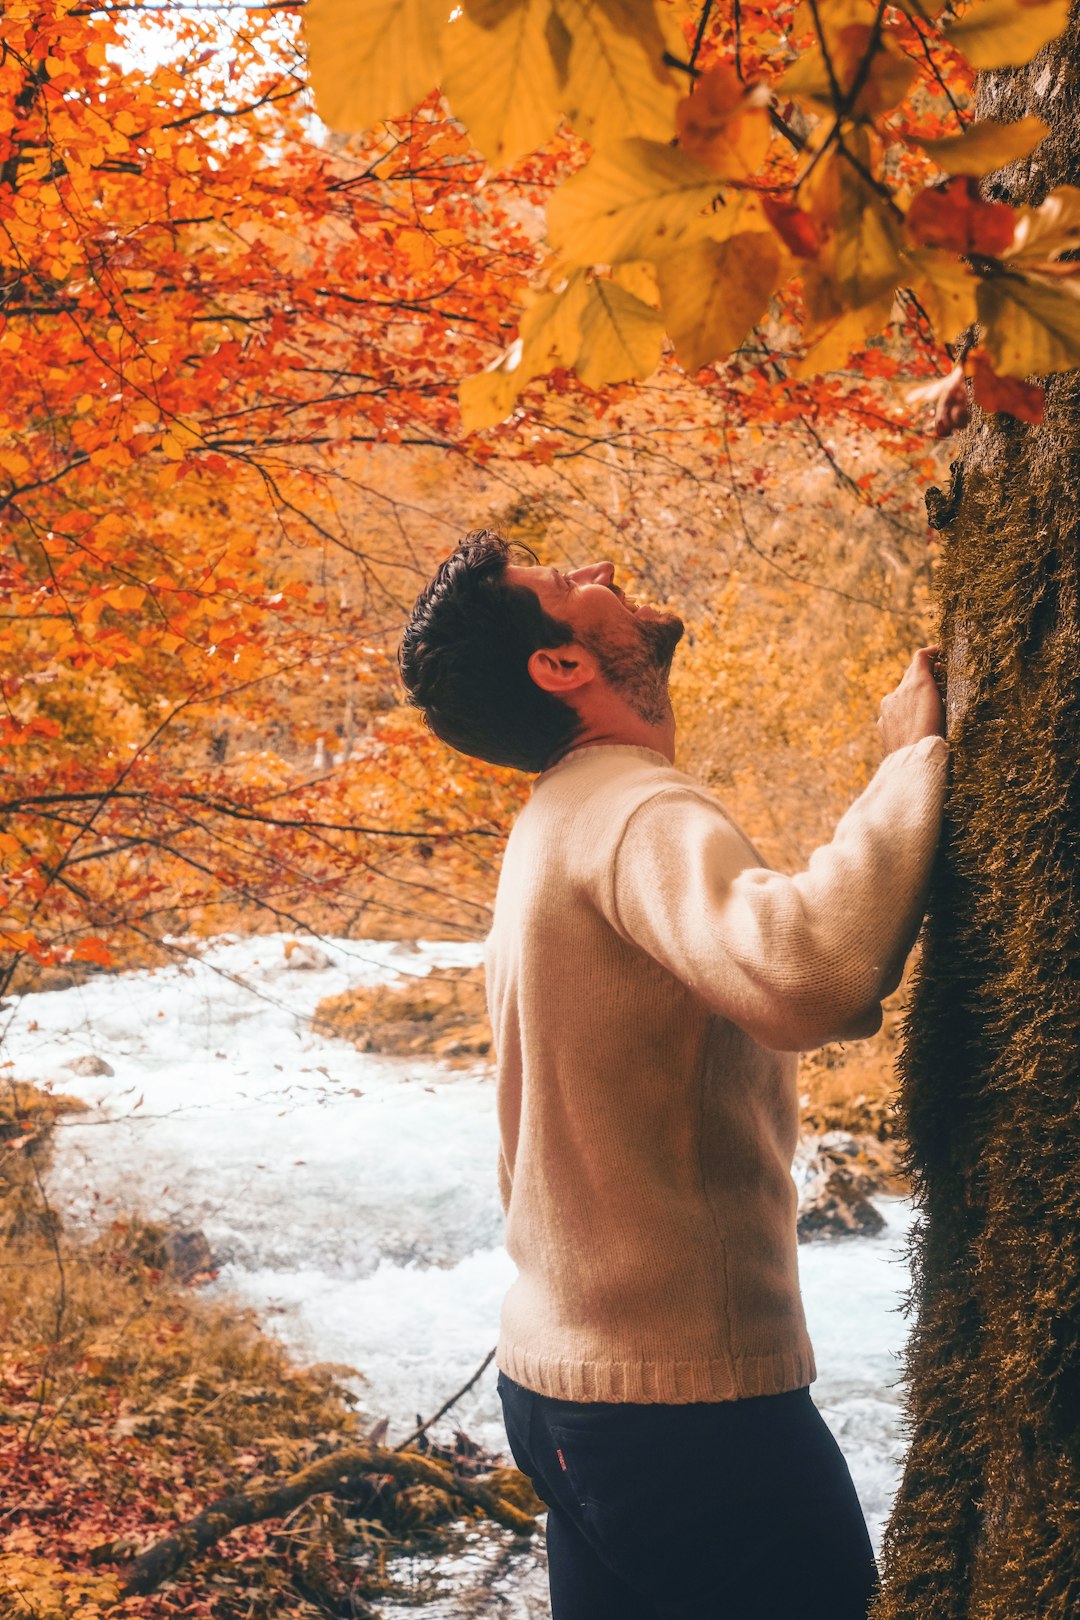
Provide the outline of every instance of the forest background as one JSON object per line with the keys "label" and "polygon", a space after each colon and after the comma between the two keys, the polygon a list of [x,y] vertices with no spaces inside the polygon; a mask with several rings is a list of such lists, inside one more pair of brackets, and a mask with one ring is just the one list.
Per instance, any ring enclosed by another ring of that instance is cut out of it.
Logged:
{"label": "forest background", "polygon": [[[1005,353],[1021,321],[1007,310],[974,361],[956,334],[974,319],[973,283],[998,284],[1018,215],[980,200],[976,177],[1035,148],[1047,130],[1037,119],[971,139],[973,69],[1025,60],[1064,26],[1068,6],[993,0],[942,8],[856,4],[661,6],[672,64],[665,96],[687,152],[773,212],[742,221],[769,273],[735,338],[706,308],[682,320],[649,252],[628,251],[587,270],[594,354],[553,341],[523,369],[518,324],[566,287],[544,223],[553,193],[612,138],[582,115],[512,149],[452,115],[434,58],[382,75],[402,99],[341,134],[316,116],[307,62],[337,36],[302,27],[303,5],[5,4],[0,87],[0,498],[3,995],[58,986],[96,973],[185,959],[205,936],[265,930],[370,938],[481,938],[488,927],[501,847],[530,781],[453,754],[402,700],[393,654],[414,596],[465,530],[490,525],[561,566],[610,557],[628,593],[677,607],[688,625],[672,676],[679,766],[710,785],[775,867],[797,870],[877,767],[876,705],[933,630],[937,545],[921,497],[949,461],[939,436],[965,420],[969,379],[984,404],[1038,422],[1042,393],[1019,379],[1076,363],[1071,310]],[[887,1091],[891,1047],[818,1066],[830,1100]],[[1065,198],[1036,269],[1071,245],[1075,203]],[[860,187],[857,211],[888,243],[849,228],[845,154]],[[675,107],[696,78],[710,114],[701,129]],[[10,1116],[24,1137],[26,1100],[9,1076]],[[792,163],[818,173],[799,201]],[[468,25],[498,28],[513,8],[498,8]],[[726,252],[723,233],[690,252]]]}

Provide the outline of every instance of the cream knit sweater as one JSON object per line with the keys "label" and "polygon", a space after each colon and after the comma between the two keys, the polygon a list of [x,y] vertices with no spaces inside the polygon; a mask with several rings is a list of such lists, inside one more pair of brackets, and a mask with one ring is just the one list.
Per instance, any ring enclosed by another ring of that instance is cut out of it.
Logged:
{"label": "cream knit sweater", "polygon": [[503,1302],[496,1364],[512,1379],[537,1392],[572,1401],[679,1402],[724,1400],[794,1389],[817,1377],[799,1290],[792,1159],[798,1135],[797,1054],[835,1039],[870,1037],[882,1024],[880,1000],[896,988],[922,919],[943,807],[948,744],[934,736],[888,754],[827,843],[792,878],[770,869],[708,789],[646,746],[579,746],[538,776],[508,838],[485,955],[487,994],[496,1050],[500,1193],[507,1218],[505,1244],[519,1272]]}

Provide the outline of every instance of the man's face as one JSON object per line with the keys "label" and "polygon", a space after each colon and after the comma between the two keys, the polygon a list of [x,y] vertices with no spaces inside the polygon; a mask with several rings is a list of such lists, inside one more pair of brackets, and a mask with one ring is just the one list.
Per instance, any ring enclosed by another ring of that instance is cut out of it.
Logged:
{"label": "man's face", "polygon": [[606,561],[567,571],[545,565],[527,566],[506,565],[506,582],[533,589],[546,613],[572,627],[575,641],[593,655],[604,679],[649,724],[659,724],[667,710],[667,679],[676,647],[685,629],[680,616],[636,599],[627,599],[621,588],[614,583],[614,565]]}

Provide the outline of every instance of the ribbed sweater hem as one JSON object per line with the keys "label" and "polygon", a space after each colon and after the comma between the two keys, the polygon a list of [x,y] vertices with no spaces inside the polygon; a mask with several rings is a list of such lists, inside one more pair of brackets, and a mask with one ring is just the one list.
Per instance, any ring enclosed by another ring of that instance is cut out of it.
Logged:
{"label": "ribbed sweater hem", "polygon": [[809,1341],[788,1352],[725,1359],[660,1361],[576,1361],[540,1355],[519,1348],[500,1338],[496,1352],[496,1365],[513,1381],[539,1394],[566,1401],[592,1402],[681,1403],[738,1399],[785,1392],[811,1384],[817,1377],[813,1351]]}

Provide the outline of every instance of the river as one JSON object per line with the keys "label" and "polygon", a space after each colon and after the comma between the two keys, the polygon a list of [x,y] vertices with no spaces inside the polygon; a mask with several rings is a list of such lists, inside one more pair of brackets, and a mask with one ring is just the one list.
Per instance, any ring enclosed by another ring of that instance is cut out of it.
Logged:
{"label": "river", "polygon": [[[175,941],[189,955],[158,971],[95,975],[87,984],[8,1001],[0,1014],[9,1072],[82,1097],[92,1111],[60,1120],[48,1194],[67,1219],[93,1224],[136,1206],[151,1218],[203,1229],[221,1269],[208,1290],[259,1306],[267,1325],[305,1359],[345,1363],[359,1371],[353,1385],[371,1421],[387,1416],[392,1445],[468,1380],[496,1340],[500,1298],[512,1278],[495,1178],[497,1140],[492,1077],[485,1068],[451,1071],[427,1059],[376,1057],[311,1029],[310,1016],[320,998],[345,988],[480,960],[480,945],[433,942],[320,941],[286,955],[286,935]],[[912,1215],[905,1200],[879,1199],[887,1225],[880,1237],[814,1241],[800,1247],[800,1279],[819,1372],[812,1394],[848,1460],[876,1547],[897,1482],[902,1445],[896,1384],[905,1329],[900,1300],[908,1279],[902,1251]],[[400,1573],[427,1595],[421,1613],[430,1620],[473,1617],[533,1620],[548,1615],[542,1548],[478,1534],[464,1559],[404,1561]],[[493,1364],[432,1433],[449,1442],[456,1426],[491,1448],[505,1450]],[[75,1076],[66,1065],[92,1055],[110,1065],[112,1075]],[[381,1606],[387,1618],[419,1611],[396,1603]],[[314,968],[295,965],[309,952],[319,952]]]}

